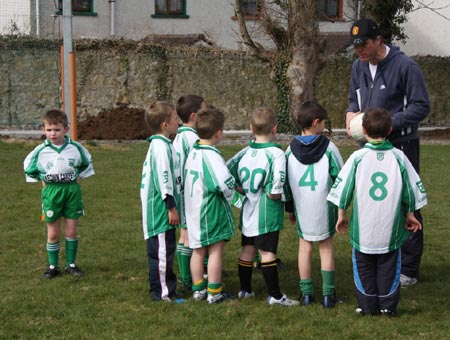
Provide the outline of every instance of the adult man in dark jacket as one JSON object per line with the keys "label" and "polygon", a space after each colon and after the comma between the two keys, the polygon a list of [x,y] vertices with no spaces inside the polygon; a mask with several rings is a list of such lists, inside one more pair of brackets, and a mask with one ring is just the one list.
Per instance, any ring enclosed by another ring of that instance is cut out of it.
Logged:
{"label": "adult man in dark jacket", "polygon": [[[429,100],[422,71],[417,63],[398,49],[398,47],[386,45],[383,40],[379,27],[372,19],[360,19],[353,24],[350,33],[351,42],[354,46],[359,58],[352,65],[349,95],[349,106],[346,111],[346,126],[348,135],[350,121],[356,115],[370,108],[380,107],[388,110],[391,114],[393,131],[388,138],[396,148],[402,149],[419,174],[419,153],[420,147],[418,130],[419,124],[428,114],[430,110]],[[417,283],[421,256],[423,251],[423,230],[411,234],[402,247],[402,265],[400,281],[403,288]],[[423,226],[422,216],[419,211],[415,211],[416,217]]]}

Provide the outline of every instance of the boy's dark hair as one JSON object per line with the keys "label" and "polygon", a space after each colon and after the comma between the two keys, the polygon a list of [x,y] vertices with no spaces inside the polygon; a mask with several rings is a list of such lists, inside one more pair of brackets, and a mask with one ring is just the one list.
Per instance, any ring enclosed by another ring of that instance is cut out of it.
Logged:
{"label": "boy's dark hair", "polygon": [[199,111],[196,115],[195,124],[195,128],[200,139],[211,139],[218,130],[223,130],[225,118],[225,114],[222,110],[215,108],[207,108]]}
{"label": "boy's dark hair", "polygon": [[273,127],[277,124],[277,120],[275,112],[271,109],[266,107],[260,107],[255,109],[252,113],[251,118],[251,124],[256,135],[266,135],[270,134]]}
{"label": "boy's dark hair", "polygon": [[42,124],[44,127],[45,123],[52,124],[61,124],[65,127],[69,126],[68,125],[68,119],[66,114],[62,111],[58,109],[53,109],[48,111],[42,115]]}
{"label": "boy's dark hair", "polygon": [[187,94],[180,97],[177,102],[176,110],[178,115],[183,122],[186,123],[189,121],[189,117],[191,113],[195,113],[199,111],[204,100],[201,96],[196,95],[192,94]]}
{"label": "boy's dark hair", "polygon": [[326,110],[319,104],[313,101],[306,101],[297,105],[294,109],[294,117],[297,124],[300,128],[302,130],[306,129],[311,127],[314,120],[319,119],[320,121],[324,120],[328,118],[328,114]]}
{"label": "boy's dark hair", "polygon": [[374,138],[386,138],[389,134],[391,130],[392,126],[391,114],[386,110],[382,108],[375,108],[365,111],[362,121],[362,125],[366,132],[369,137]]}
{"label": "boy's dark hair", "polygon": [[169,122],[172,112],[175,111],[175,106],[170,103],[162,101],[157,101],[159,102],[152,103],[149,108],[145,113],[145,120],[150,130],[152,135],[153,134],[161,132],[161,124],[164,122]]}

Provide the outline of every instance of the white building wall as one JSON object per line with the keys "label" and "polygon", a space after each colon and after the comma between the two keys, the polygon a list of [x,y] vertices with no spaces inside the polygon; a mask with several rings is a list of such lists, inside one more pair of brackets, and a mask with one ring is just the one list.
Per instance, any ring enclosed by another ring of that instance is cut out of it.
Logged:
{"label": "white building wall", "polygon": [[0,34],[30,34],[30,0],[0,0]]}
{"label": "white building wall", "polygon": [[[450,0],[413,0],[415,10],[408,14],[408,21],[405,25],[405,32],[409,38],[406,44],[398,44],[407,55],[425,55],[450,56]],[[429,6],[429,8],[423,8],[423,4]]]}

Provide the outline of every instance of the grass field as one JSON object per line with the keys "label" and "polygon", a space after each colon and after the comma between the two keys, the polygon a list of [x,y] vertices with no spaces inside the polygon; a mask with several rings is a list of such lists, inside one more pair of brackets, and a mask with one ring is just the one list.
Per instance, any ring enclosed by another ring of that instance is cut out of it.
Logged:
{"label": "grass field", "polygon": [[[22,167],[24,157],[36,145],[29,142],[0,141],[0,236],[0,302],[0,339],[241,339],[450,339],[450,260],[450,239],[448,235],[450,215],[450,178],[448,168],[450,161],[450,146],[422,146],[422,177],[430,202],[423,210],[425,222],[425,251],[422,262],[421,281],[417,286],[402,290],[398,316],[394,318],[359,316],[354,313],[356,302],[354,296],[348,235],[335,236],[337,292],[345,301],[334,309],[326,310],[319,304],[308,307],[270,307],[265,304],[266,292],[261,274],[255,272],[253,280],[256,299],[243,301],[234,300],[210,306],[203,302],[189,301],[181,305],[149,301],[146,250],[142,234],[139,193],[141,169],[147,148],[147,143],[108,146],[87,144],[93,156],[96,175],[82,182],[87,216],[81,219],[79,230],[80,241],[78,263],[86,273],[86,277],[74,278],[66,275],[49,281],[39,279],[46,266],[45,240],[47,227],[40,221],[40,185],[25,183]],[[287,266],[279,272],[282,290],[292,297],[298,297],[297,238],[295,229],[286,219],[279,249],[279,256]],[[236,237],[225,246],[224,268],[229,275],[223,279],[227,291],[237,293],[239,286],[237,274],[237,260],[240,248],[240,236],[238,232]],[[320,297],[321,285],[318,257],[316,252],[313,264],[316,294]],[[221,150],[227,159],[242,146],[222,146]],[[353,149],[344,146],[341,150],[345,160]],[[59,261],[64,261],[64,250]]]}

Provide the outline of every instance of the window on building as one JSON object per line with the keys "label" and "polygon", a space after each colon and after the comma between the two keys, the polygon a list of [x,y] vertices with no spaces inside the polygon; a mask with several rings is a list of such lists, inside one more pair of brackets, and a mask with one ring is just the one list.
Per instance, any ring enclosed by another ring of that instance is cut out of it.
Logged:
{"label": "window on building", "polygon": [[[72,11],[73,15],[97,15],[94,11],[93,4],[93,0],[71,0],[72,2]],[[63,0],[59,0],[59,10],[58,14],[62,14],[63,8]]]}
{"label": "window on building", "polygon": [[319,17],[325,18],[336,19],[341,19],[342,17],[342,0],[318,0],[318,11]]}
{"label": "window on building", "polygon": [[155,0],[155,14],[151,17],[160,17],[187,18],[186,11],[186,0]]}
{"label": "window on building", "polygon": [[258,0],[240,0],[240,5],[243,16],[247,18],[252,18],[252,17],[256,18],[261,16],[263,7],[262,8],[263,2],[264,1]]}

